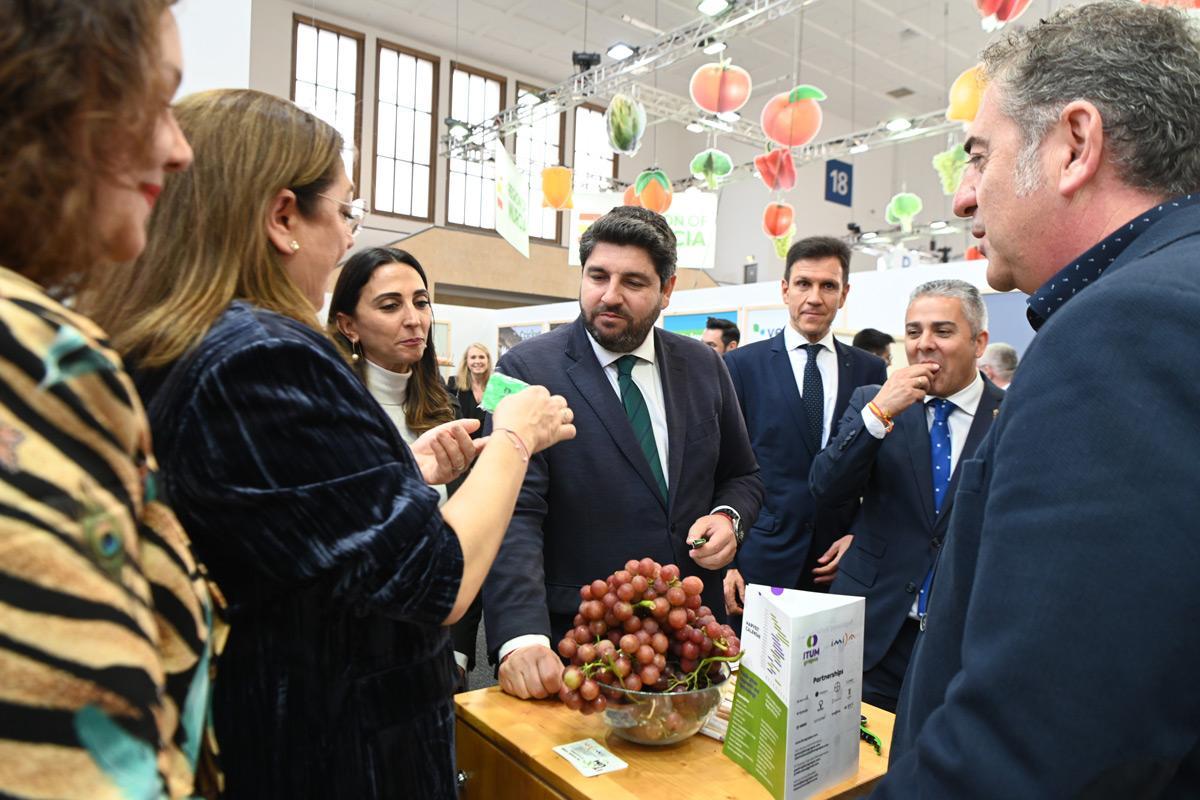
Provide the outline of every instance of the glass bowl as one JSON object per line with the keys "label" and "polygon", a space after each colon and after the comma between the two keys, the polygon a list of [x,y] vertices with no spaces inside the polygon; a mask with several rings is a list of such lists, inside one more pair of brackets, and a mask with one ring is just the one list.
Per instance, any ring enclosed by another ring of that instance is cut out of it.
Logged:
{"label": "glass bowl", "polygon": [[604,686],[608,701],[604,714],[605,722],[616,736],[638,744],[657,745],[675,744],[696,734],[715,713],[721,702],[722,688],[729,675],[728,668],[723,666],[720,681],[703,689],[673,692],[652,692],[627,690],[617,685]]}

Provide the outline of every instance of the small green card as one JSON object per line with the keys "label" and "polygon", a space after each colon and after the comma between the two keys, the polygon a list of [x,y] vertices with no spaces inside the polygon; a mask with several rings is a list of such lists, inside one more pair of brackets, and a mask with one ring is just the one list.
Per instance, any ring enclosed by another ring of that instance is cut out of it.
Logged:
{"label": "small green card", "polygon": [[518,379],[503,375],[497,372],[493,372],[486,386],[480,402],[480,407],[489,413],[494,411],[501,400],[510,395],[515,394],[529,387],[530,385]]}

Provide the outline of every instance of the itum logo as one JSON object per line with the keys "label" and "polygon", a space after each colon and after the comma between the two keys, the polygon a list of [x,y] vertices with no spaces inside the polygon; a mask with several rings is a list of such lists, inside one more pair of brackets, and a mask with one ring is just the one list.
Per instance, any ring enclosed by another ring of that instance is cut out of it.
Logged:
{"label": "itum logo", "polygon": [[803,652],[802,660],[804,665],[810,664],[818,659],[820,651],[818,646],[818,639],[817,635],[813,634],[806,638],[806,645],[807,649]]}

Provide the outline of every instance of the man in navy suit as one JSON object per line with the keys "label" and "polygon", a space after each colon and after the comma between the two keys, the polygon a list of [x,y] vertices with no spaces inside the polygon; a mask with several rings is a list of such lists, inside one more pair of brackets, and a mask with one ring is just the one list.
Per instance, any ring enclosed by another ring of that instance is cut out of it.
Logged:
{"label": "man in navy suit", "polygon": [[830,592],[866,597],[862,700],[894,712],[927,598],[924,590],[946,530],[961,460],[970,458],[989,429],[1004,393],[985,379],[975,366],[987,343],[987,311],[976,287],[960,280],[938,280],[921,285],[912,293],[906,314],[904,342],[909,365],[892,373],[885,384],[860,387],[853,395],[833,441],[815,458],[808,482],[816,501],[830,505],[862,497],[862,508],[853,528],[852,543],[841,558]]}
{"label": "man in navy suit", "polygon": [[880,358],[835,340],[831,326],[849,291],[849,247],[833,237],[811,237],[796,242],[789,250],[780,292],[789,314],[789,324],[777,337],[739,347],[725,356],[767,492],[762,510],[737,555],[736,569],[729,569],[725,579],[726,609],[740,614],[745,582],[789,588],[811,588],[830,579],[824,573],[836,568],[837,549],[830,551],[834,541],[847,532],[857,506],[857,498],[837,508],[817,509],[806,480],[812,460],[829,439],[855,388],[867,384],[882,384],[886,379],[886,367]]}
{"label": "man in navy suit", "polygon": [[989,244],[988,283],[1029,293],[1028,317],[1037,331],[988,436],[960,472],[948,534],[936,565],[926,621],[902,689],[888,772],[874,798],[1179,798],[1200,796],[1200,732],[1195,671],[1200,658],[1198,577],[1200,500],[1195,459],[1200,451],[1200,385],[1195,376],[1200,300],[1200,49],[1196,28],[1178,11],[1116,0],[1058,10],[1044,22],[1010,32],[982,54],[987,85],[965,145],[970,161],[954,207]]}
{"label": "man in navy suit", "polygon": [[[676,239],[663,217],[645,209],[620,206],[595,222],[581,238],[581,315],[576,321],[514,347],[496,365],[500,372],[563,394],[572,406],[577,434],[568,451],[539,453],[532,458],[509,529],[483,589],[488,647],[500,659],[500,687],[519,697],[543,697],[558,690],[563,664],[550,646],[569,630],[580,602],[579,587],[622,569],[628,560],[646,557],[679,565],[685,575],[698,575],[704,582],[703,602],[721,615],[721,569],[733,558],[745,527],[757,516],[764,490],[729,376],[719,356],[706,344],[656,328],[653,323],[668,304],[675,282]],[[694,550],[687,544],[702,537],[708,541]]]}

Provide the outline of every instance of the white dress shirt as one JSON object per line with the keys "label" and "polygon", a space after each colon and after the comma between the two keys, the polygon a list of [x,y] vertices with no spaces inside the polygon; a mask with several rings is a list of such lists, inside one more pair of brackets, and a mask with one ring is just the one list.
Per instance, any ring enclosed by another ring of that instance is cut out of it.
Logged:
{"label": "white dress shirt", "polygon": [[[821,376],[824,402],[822,429],[820,445],[822,449],[828,441],[832,427],[838,389],[838,362],[831,328],[818,343],[822,345],[817,357],[817,367]],[[809,352],[802,347],[809,344],[808,340],[790,324],[784,328],[784,341],[791,363],[794,377],[798,391],[803,399],[803,378]]]}

